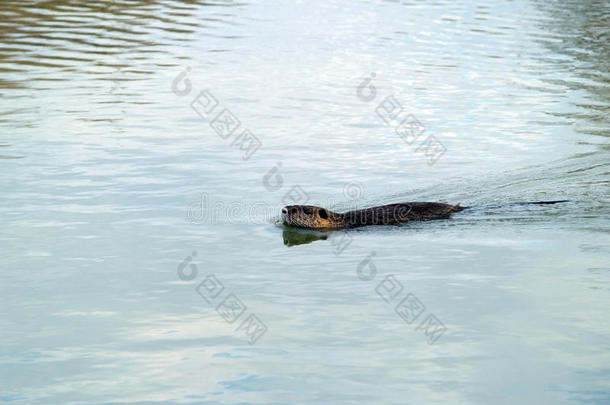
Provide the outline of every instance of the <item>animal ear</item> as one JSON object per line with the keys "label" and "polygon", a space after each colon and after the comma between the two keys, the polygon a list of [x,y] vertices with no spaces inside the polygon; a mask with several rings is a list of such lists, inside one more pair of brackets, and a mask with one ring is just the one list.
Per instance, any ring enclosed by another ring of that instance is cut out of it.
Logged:
{"label": "animal ear", "polygon": [[325,209],[321,209],[318,211],[318,215],[323,219],[328,219],[328,214],[326,210]]}

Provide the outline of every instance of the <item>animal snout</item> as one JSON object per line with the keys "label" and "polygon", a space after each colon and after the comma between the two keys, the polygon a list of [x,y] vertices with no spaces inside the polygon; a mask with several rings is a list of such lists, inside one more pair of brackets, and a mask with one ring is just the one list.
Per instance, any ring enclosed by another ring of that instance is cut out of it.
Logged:
{"label": "animal snout", "polygon": [[284,215],[288,214],[288,212],[287,208],[282,208],[282,214]]}

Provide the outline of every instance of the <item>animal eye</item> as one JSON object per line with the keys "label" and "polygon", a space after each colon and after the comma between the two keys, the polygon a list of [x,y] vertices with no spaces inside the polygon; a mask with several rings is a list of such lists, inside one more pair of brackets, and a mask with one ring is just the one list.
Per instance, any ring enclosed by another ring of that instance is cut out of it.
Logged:
{"label": "animal eye", "polygon": [[292,207],[290,210],[291,215],[292,214],[296,214],[297,210],[297,209],[296,207]]}
{"label": "animal eye", "polygon": [[318,215],[323,219],[327,219],[328,218],[328,214],[326,210],[325,209],[321,209],[318,211]]}

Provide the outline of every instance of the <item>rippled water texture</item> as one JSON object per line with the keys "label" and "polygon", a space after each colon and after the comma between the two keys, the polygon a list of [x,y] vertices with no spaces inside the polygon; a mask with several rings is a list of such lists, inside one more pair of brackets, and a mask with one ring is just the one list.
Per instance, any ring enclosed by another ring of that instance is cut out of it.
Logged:
{"label": "rippled water texture", "polygon": [[[610,404],[610,66],[610,4],[606,1],[332,1],[274,2],[2,0],[0,8],[0,402],[25,404],[160,403],[240,404]],[[444,220],[330,233],[296,231],[276,224],[280,207],[297,199],[336,210],[402,201],[440,201],[477,207]],[[394,102],[411,121],[406,133],[378,116]],[[514,201],[570,199],[570,203],[549,206],[506,205]]]}

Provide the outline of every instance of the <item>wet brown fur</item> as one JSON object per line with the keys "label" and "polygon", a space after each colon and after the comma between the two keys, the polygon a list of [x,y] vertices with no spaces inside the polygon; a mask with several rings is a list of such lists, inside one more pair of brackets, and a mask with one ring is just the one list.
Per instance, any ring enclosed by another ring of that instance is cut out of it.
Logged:
{"label": "wet brown fur", "polygon": [[298,205],[286,206],[282,211],[282,219],[284,224],[297,227],[315,229],[341,229],[372,225],[388,225],[402,223],[414,220],[423,220],[447,218],[451,213],[460,211],[463,209],[459,204],[455,205],[431,202],[406,202],[350,211],[343,213],[336,213],[321,207],[306,205]]}

